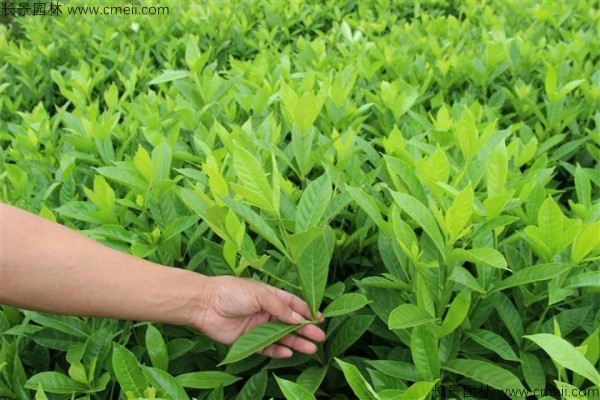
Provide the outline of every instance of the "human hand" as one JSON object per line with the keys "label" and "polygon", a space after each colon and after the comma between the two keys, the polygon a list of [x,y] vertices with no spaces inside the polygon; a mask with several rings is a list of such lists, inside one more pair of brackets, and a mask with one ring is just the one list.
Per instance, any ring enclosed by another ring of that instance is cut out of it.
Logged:
{"label": "human hand", "polygon": [[[202,310],[195,315],[192,325],[212,339],[225,344],[231,344],[244,333],[258,325],[275,320],[291,324],[298,324],[311,319],[311,315],[306,303],[296,296],[285,291],[251,279],[226,276],[208,278],[209,283]],[[287,335],[278,342],[264,349],[259,353],[274,358],[283,358],[290,357],[294,351],[310,354],[315,353],[318,347],[311,341],[322,342],[325,338],[325,333],[315,325],[309,324],[299,329],[293,334]]]}

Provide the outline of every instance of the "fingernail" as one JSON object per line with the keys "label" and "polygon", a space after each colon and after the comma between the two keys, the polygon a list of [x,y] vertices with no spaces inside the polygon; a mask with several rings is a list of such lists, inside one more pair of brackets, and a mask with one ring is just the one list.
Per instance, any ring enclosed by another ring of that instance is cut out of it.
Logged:
{"label": "fingernail", "polygon": [[323,318],[323,314],[320,312],[317,313],[317,318],[320,319],[322,319]]}
{"label": "fingernail", "polygon": [[297,323],[303,323],[305,320],[301,315],[294,311],[292,311],[291,316],[292,320]]}

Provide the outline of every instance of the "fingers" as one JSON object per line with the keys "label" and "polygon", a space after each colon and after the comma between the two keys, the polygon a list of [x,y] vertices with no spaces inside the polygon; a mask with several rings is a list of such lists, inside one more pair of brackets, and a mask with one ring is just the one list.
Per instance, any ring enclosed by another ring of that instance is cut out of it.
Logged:
{"label": "fingers", "polygon": [[276,344],[271,345],[259,352],[259,354],[274,358],[287,358],[292,356],[294,351],[306,354],[314,354],[317,350],[317,346],[312,342],[296,335],[288,335],[283,338]]}
{"label": "fingers", "polygon": [[258,353],[265,356],[273,358],[287,358],[292,357],[293,353],[291,349],[285,346],[275,344],[269,346]]}
{"label": "fingers", "polygon": [[316,342],[320,342],[324,341],[326,336],[323,330],[315,325],[311,324],[302,327],[296,331],[296,333]]}

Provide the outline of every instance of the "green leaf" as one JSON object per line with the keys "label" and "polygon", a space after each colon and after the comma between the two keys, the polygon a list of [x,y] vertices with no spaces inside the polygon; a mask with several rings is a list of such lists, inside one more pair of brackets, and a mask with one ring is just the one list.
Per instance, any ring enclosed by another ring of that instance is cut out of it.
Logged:
{"label": "green leaf", "polygon": [[451,256],[459,260],[472,262],[478,265],[487,265],[496,268],[508,270],[507,263],[501,253],[494,249],[481,247],[468,250],[456,248],[451,251]]}
{"label": "green leaf", "polygon": [[45,392],[61,394],[87,393],[89,389],[88,386],[73,379],[61,373],[47,371],[36,374],[29,378],[25,384],[25,388],[35,390],[41,387]]}
{"label": "green leaf", "polygon": [[401,400],[425,400],[429,398],[429,394],[435,386],[438,380],[433,381],[425,381],[417,382],[410,386],[404,393],[401,398]]}
{"label": "green leaf", "polygon": [[379,227],[383,226],[383,220],[381,214],[377,205],[373,198],[367,194],[360,188],[347,187],[346,189],[350,194],[354,200],[360,207],[375,223]]}
{"label": "green leaf", "polygon": [[445,255],[445,243],[435,219],[433,215],[424,204],[412,196],[403,193],[391,191],[391,193],[397,205],[413,219],[425,232],[432,240],[441,255]]}
{"label": "green leaf", "polygon": [[328,318],[330,317],[342,315],[350,313],[362,308],[366,305],[369,304],[369,300],[364,295],[357,293],[347,293],[337,298],[328,305],[323,312],[324,317]]}
{"label": "green leaf", "polygon": [[459,327],[468,314],[471,302],[471,292],[464,290],[458,293],[450,305],[447,313],[441,326],[439,337],[446,336]]}
{"label": "green leaf", "polygon": [[335,357],[335,360],[341,368],[346,380],[359,400],[379,400],[379,397],[372,387],[364,378],[360,373],[357,367],[349,363],[347,363]]}
{"label": "green leaf", "polygon": [[486,293],[477,280],[470,272],[463,267],[458,265],[453,268],[451,273],[448,279],[452,281],[460,284],[476,292],[482,293]]}
{"label": "green leaf", "polygon": [[[478,382],[496,389],[512,393],[519,389],[525,390],[519,379],[511,372],[494,364],[485,361],[465,359],[454,359],[447,362],[442,368],[447,371],[464,376]],[[512,395],[511,398],[515,399],[525,399],[525,396]]]}
{"label": "green leaf", "polygon": [[152,324],[148,324],[145,337],[145,342],[147,351],[150,358],[153,366],[164,371],[168,371],[168,358],[167,349],[164,341],[159,331]]}
{"label": "green leaf", "polygon": [[375,315],[359,315],[346,320],[340,328],[336,332],[333,338],[328,342],[327,351],[328,357],[332,358],[340,355],[356,342],[364,334],[374,321]]}
{"label": "green leaf", "polygon": [[262,399],[265,393],[267,385],[267,371],[268,370],[264,369],[259,372],[253,375],[246,382],[237,396],[235,400],[241,400]]}
{"label": "green leaf", "polygon": [[498,296],[494,305],[497,312],[506,327],[517,344],[521,344],[521,338],[524,334],[524,329],[521,315],[512,302],[507,296],[501,293]]}
{"label": "green leaf", "polygon": [[183,78],[187,78],[189,76],[189,72],[187,71],[169,70],[165,70],[162,74],[148,82],[148,85],[163,83],[178,80]]}
{"label": "green leaf", "polygon": [[287,256],[289,255],[284,245],[281,241],[272,227],[267,224],[263,218],[249,207],[241,203],[228,198],[222,198],[223,202],[230,208],[246,220],[246,221],[252,228],[255,231],[276,247],[280,251]]}
{"label": "green leaf", "polygon": [[488,198],[498,197],[503,195],[505,191],[505,187],[508,173],[508,156],[506,147],[503,139],[491,152],[488,157],[486,163],[486,178]]}
{"label": "green leaf", "polygon": [[421,375],[415,366],[406,362],[390,360],[366,360],[366,362],[380,372],[389,376],[407,381],[411,381],[416,382],[422,379]]}
{"label": "green leaf", "polygon": [[[272,190],[266,176],[265,170],[259,161],[249,152],[241,146],[236,144],[233,155],[233,164],[237,177],[247,190],[252,194],[251,198],[245,198],[254,205],[275,214],[276,208],[273,203]],[[249,192],[243,191],[246,195]],[[277,205],[277,210],[280,208]]]}
{"label": "green leaf", "polygon": [[321,236],[312,242],[301,255],[298,261],[298,271],[304,294],[312,314],[315,318],[323,298],[326,286],[330,260],[330,250],[324,236]]}
{"label": "green leaf", "polygon": [[584,259],[587,255],[595,249],[600,248],[600,221],[598,221],[585,226],[585,227],[579,231],[573,242],[571,252],[571,260],[574,262],[579,262]]}
{"label": "green leaf", "polygon": [[543,367],[537,357],[532,353],[523,352],[520,354],[521,358],[521,369],[525,378],[526,382],[530,389],[542,388],[546,388],[546,381],[545,372]]}
{"label": "green leaf", "polygon": [[555,335],[544,333],[524,336],[525,338],[534,342],[548,354],[556,363],[562,367],[570,370],[588,379],[596,386],[600,386],[600,374],[597,370],[575,347],[565,340]]}
{"label": "green leaf", "polygon": [[274,343],[303,326],[302,324],[296,325],[290,325],[277,321],[260,325],[250,330],[244,334],[234,343],[223,361],[218,365],[223,365],[239,361],[257,352]]}
{"label": "green leaf", "polygon": [[167,372],[161,369],[144,366],[143,370],[148,380],[152,385],[154,387],[165,392],[171,400],[188,400],[189,398],[182,386],[178,383],[176,379]]}
{"label": "green leaf", "polygon": [[436,319],[416,305],[407,303],[399,306],[392,310],[389,317],[388,323],[389,329],[405,329],[435,322]]}
{"label": "green leaf", "polygon": [[124,392],[130,392],[139,397],[143,397],[143,391],[147,388],[148,384],[144,375],[141,370],[141,366],[131,352],[120,344],[114,344],[113,347],[112,364],[117,381]]}
{"label": "green leaf", "polygon": [[540,264],[525,268],[515,273],[497,284],[491,292],[500,291],[512,287],[525,285],[531,283],[551,279],[568,270],[570,266],[567,264],[552,263],[548,264]]}
{"label": "green leaf", "polygon": [[437,343],[429,331],[420,327],[418,327],[413,330],[410,341],[410,349],[413,362],[423,379],[428,381],[432,381],[440,378],[440,357]]}
{"label": "green leaf", "polygon": [[297,383],[312,393],[316,392],[319,388],[325,377],[328,370],[327,366],[321,367],[316,366],[312,366],[302,371],[298,377],[296,383]]}
{"label": "green leaf", "polygon": [[291,381],[280,378],[275,376],[276,381],[278,385],[282,391],[284,395],[287,400],[316,400],[313,394],[301,386]]}
{"label": "green leaf", "polygon": [[162,143],[154,148],[152,152],[151,158],[153,174],[153,180],[157,182],[169,179],[172,157],[172,151],[170,146],[165,143]]}
{"label": "green leaf", "polygon": [[327,174],[323,174],[322,176],[308,184],[301,197],[296,211],[295,231],[296,233],[305,231],[312,227],[317,226],[325,212],[332,196],[331,180]]}
{"label": "green leaf", "polygon": [[467,225],[470,220],[473,210],[474,195],[470,184],[457,195],[454,200],[451,207],[447,211],[445,218],[447,229],[450,239],[453,242],[460,237],[463,230]]}
{"label": "green leaf", "polygon": [[202,389],[210,389],[228,386],[240,380],[242,378],[220,371],[203,371],[199,372],[194,372],[182,374],[174,377],[178,384],[185,388]]}
{"label": "green leaf", "polygon": [[501,336],[491,331],[483,329],[476,329],[465,331],[464,334],[477,343],[499,355],[503,359],[509,361],[519,361],[519,359],[507,341]]}

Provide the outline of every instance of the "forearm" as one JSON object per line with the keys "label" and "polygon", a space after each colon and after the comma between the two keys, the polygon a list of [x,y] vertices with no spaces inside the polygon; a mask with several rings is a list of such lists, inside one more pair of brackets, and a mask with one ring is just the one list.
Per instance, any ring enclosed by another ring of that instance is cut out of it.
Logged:
{"label": "forearm", "polygon": [[188,271],[162,266],[109,248],[65,227],[13,207],[0,203],[0,303],[27,309],[72,315],[81,315],[162,322],[173,324],[189,324],[192,309],[197,312],[202,303],[198,298],[204,290],[208,290],[207,277]]}

